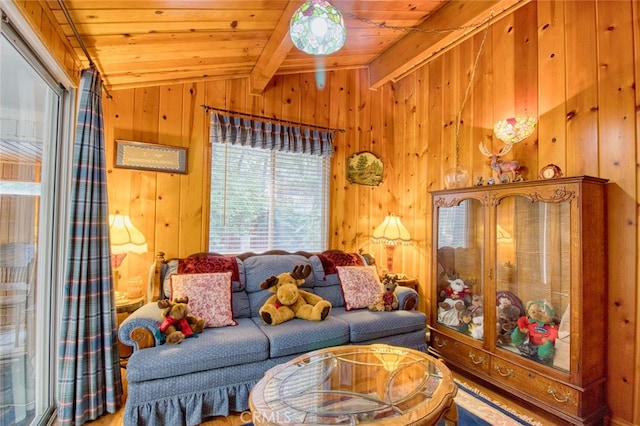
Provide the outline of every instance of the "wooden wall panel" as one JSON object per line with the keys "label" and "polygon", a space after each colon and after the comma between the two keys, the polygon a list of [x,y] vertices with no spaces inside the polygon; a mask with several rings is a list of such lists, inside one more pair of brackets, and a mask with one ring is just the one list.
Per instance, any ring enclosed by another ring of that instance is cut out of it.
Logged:
{"label": "wooden wall panel", "polygon": [[598,175],[598,136],[597,132],[598,118],[598,84],[598,57],[594,54],[597,50],[596,16],[595,3],[591,1],[565,2],[565,35],[566,57],[565,71],[566,87],[567,140],[566,167],[562,169],[569,175]]}
{"label": "wooden wall panel", "polygon": [[[637,203],[634,199],[637,192],[637,158],[629,153],[635,152],[637,134],[633,119],[635,115],[635,89],[638,85],[634,78],[632,9],[630,2],[597,2],[598,23],[597,30],[600,71],[599,83],[599,174],[611,180],[608,190],[609,212],[608,224],[609,240],[609,336],[608,347],[615,348],[615,355],[609,358],[609,373],[608,390],[619,396],[616,401],[609,399],[616,416],[631,418],[638,415],[633,408],[634,394],[640,386],[635,381],[636,369],[631,362],[637,349],[624,344],[636,337],[637,317],[637,308],[633,303],[637,298],[638,287],[626,285],[628,281],[638,282],[637,269]],[[640,65],[636,59],[635,66]]]}
{"label": "wooden wall panel", "polygon": [[470,171],[472,183],[476,183],[480,176],[485,182],[489,176],[488,159],[478,150],[478,146],[481,142],[487,147],[492,146],[493,130],[493,115],[492,110],[494,91],[493,63],[490,52],[492,51],[493,37],[494,32],[492,27],[485,36],[484,32],[475,36],[472,40],[474,57],[479,54],[470,97],[467,102],[473,115],[472,129],[469,142],[463,149],[464,161],[465,168]]}
{"label": "wooden wall panel", "polygon": [[[107,152],[112,154],[113,137],[189,146],[189,176],[109,169],[109,208],[132,212],[139,220],[153,218],[150,233],[150,252],[134,260],[147,267],[153,259],[152,250],[163,250],[174,256],[206,249],[208,208],[208,120],[199,103],[296,121],[304,121],[347,130],[335,135],[336,152],[332,160],[330,202],[329,247],[353,251],[362,248],[374,254],[382,267],[386,264],[384,246],[369,243],[370,235],[387,213],[396,212],[413,235],[414,246],[397,248],[394,259],[396,270],[419,278],[422,310],[428,308],[431,267],[431,198],[428,191],[444,188],[445,171],[455,163],[455,121],[484,32],[480,32],[400,79],[371,92],[366,71],[348,70],[327,72],[323,87],[318,87],[315,74],[277,76],[269,83],[263,96],[250,96],[245,79],[162,86],[155,88],[115,91],[114,99],[106,101]],[[638,213],[636,207],[639,195],[637,167],[640,129],[638,83],[640,79],[640,29],[637,4],[629,0],[613,2],[567,1],[532,2],[491,24],[462,117],[459,162],[471,172],[472,183],[490,173],[486,158],[477,149],[481,140],[491,151],[499,151],[504,145],[493,137],[492,127],[497,120],[518,114],[531,114],[539,117],[539,130],[507,155],[528,166],[530,179],[536,177],[540,167],[554,161],[567,175],[588,174],[609,179],[609,338],[608,395],[613,425],[640,424],[639,347],[628,342],[638,341]],[[352,186],[346,179],[346,160],[354,153],[365,150],[376,153],[385,163],[384,183],[377,187]],[[155,193],[155,204],[147,201]]]}
{"label": "wooden wall panel", "polygon": [[[636,108],[635,129],[636,163],[637,161],[637,156],[640,151],[640,107],[640,91],[638,87],[640,80],[640,64],[640,6],[639,2],[632,2],[632,19],[634,47],[633,55],[635,66],[635,102]],[[636,310],[635,333],[633,339],[637,348],[640,341],[640,325],[638,319],[640,316],[640,291],[636,285],[635,310]],[[640,422],[640,392],[636,391],[633,396],[631,403],[635,410],[631,414],[636,424]],[[640,350],[636,349],[634,356],[635,375],[633,381],[637,388],[640,381]],[[636,211],[636,242],[640,241],[640,227],[637,226],[640,220],[640,209]],[[640,178],[636,172],[635,200],[640,199]],[[635,280],[630,281],[638,283],[640,280],[637,265],[635,271]],[[614,392],[618,389],[612,388],[608,394],[615,395]],[[636,252],[636,261],[637,259],[637,250]]]}
{"label": "wooden wall panel", "polygon": [[[560,1],[541,2],[538,7],[539,37],[540,48],[538,50],[539,71],[541,75],[555,76],[553,78],[541,79],[539,83],[539,91],[541,95],[539,101],[538,148],[538,162],[540,166],[552,163],[558,165],[562,170],[566,170],[566,122],[565,99],[566,85],[564,68],[566,63],[564,37],[564,2]],[[539,167],[535,167],[529,177],[534,178]]]}

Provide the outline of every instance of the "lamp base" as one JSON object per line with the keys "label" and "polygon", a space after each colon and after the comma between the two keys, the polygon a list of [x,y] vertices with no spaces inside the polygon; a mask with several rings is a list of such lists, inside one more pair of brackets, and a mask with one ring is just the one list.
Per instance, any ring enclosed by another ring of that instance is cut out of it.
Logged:
{"label": "lamp base", "polygon": [[387,263],[387,273],[393,273],[393,259],[395,247],[395,245],[386,245]]}

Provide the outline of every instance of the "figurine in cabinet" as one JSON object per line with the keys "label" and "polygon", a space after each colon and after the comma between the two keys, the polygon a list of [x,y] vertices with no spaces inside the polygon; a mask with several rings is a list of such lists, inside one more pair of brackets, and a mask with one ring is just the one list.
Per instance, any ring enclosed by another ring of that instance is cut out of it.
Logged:
{"label": "figurine in cabinet", "polygon": [[527,316],[523,316],[518,319],[517,326],[512,332],[511,337],[512,341],[521,353],[526,356],[547,364],[553,361],[555,349],[555,341],[558,336],[558,327],[555,320],[555,312],[552,305],[545,301],[529,301],[527,304]]}

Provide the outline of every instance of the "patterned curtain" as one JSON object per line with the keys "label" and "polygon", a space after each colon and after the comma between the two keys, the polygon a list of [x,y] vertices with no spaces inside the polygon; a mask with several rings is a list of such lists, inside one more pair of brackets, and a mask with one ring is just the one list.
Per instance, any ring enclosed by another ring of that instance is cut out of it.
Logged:
{"label": "patterned curtain", "polygon": [[299,153],[322,156],[332,156],[334,151],[333,144],[333,133],[281,124],[255,120],[233,116],[229,116],[218,113],[212,113],[211,123],[212,125],[211,142],[226,143],[292,153]]}
{"label": "patterned curtain", "polygon": [[60,336],[58,375],[58,421],[60,425],[80,425],[107,412],[114,413],[122,401],[122,386],[117,339],[117,324],[110,259],[104,137],[101,95],[101,80],[98,71],[92,68],[82,72],[74,151],[71,206],[69,255],[63,298],[63,307]]}

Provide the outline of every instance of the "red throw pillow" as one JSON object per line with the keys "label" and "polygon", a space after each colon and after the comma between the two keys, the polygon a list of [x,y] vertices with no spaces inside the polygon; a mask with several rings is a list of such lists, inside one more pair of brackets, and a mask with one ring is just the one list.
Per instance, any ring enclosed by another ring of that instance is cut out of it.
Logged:
{"label": "red throw pillow", "polygon": [[325,276],[337,273],[336,266],[365,266],[361,256],[355,253],[331,252],[329,253],[317,254],[322,264],[324,270]]}
{"label": "red throw pillow", "polygon": [[240,281],[238,264],[236,258],[232,256],[226,256],[210,255],[212,256],[193,257],[185,258],[179,260],[178,269],[178,274],[208,273],[231,272],[231,281]]}

